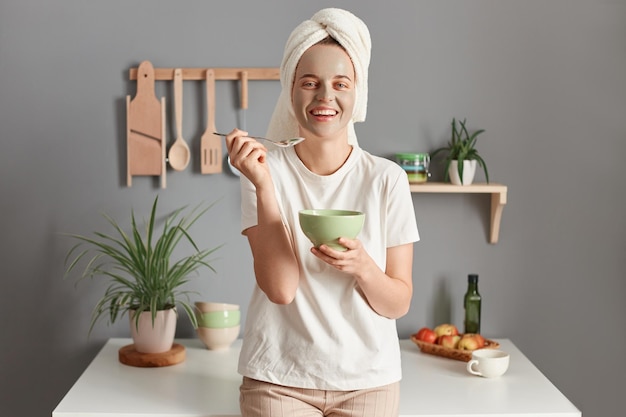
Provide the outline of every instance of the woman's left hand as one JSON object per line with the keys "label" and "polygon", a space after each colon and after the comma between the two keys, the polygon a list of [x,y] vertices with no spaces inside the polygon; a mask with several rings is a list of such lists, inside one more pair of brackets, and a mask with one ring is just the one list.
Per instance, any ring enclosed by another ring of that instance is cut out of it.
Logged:
{"label": "woman's left hand", "polygon": [[362,277],[374,268],[378,269],[376,264],[363,247],[362,243],[357,239],[349,239],[341,237],[337,243],[347,248],[345,251],[338,251],[333,249],[326,245],[321,245],[318,249],[314,247],[310,250],[314,255],[326,263],[341,271],[355,276],[357,279]]}
{"label": "woman's left hand", "polygon": [[412,294],[412,275],[413,243],[387,248],[386,264],[385,271],[381,270],[365,249],[359,240],[340,238],[339,243],[348,249],[344,251],[337,251],[323,244],[317,249],[312,247],[311,252],[318,258],[329,265],[354,277],[370,305],[372,309],[382,316],[392,319],[396,319],[405,315],[409,310]]}

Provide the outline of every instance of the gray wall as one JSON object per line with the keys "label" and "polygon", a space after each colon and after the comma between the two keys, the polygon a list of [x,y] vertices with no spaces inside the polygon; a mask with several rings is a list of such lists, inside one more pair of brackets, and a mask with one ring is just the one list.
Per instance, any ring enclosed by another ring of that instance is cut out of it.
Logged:
{"label": "gray wall", "polygon": [[[289,32],[323,6],[347,7],[368,22],[373,39],[368,120],[357,128],[362,148],[387,157],[398,151],[430,151],[447,140],[451,117],[467,118],[471,128],[486,128],[478,143],[494,181],[509,185],[509,198],[503,214],[499,244],[487,244],[489,199],[479,195],[413,195],[422,241],[415,246],[414,276],[415,292],[409,314],[397,322],[402,338],[423,326],[448,321],[462,324],[462,298],[468,272],[478,273],[484,302],[484,333],[489,337],[509,337],[587,417],[621,415],[626,363],[625,203],[623,177],[617,172],[626,149],[626,3],[618,0],[489,1],[342,1],[294,2],[289,0],[212,2],[206,1],[159,1],[3,0],[0,4],[0,211],[3,220],[0,241],[2,336],[0,347],[0,416],[48,416],[108,338],[129,336],[127,323],[99,324],[88,339],[89,314],[104,285],[63,281],[64,255],[73,244],[62,232],[88,234],[106,227],[101,211],[125,221],[131,208],[146,214],[155,195],[160,195],[163,213],[184,204],[222,200],[194,230],[202,247],[226,243],[215,263],[218,274],[204,273],[190,288],[200,291],[199,299],[235,302],[246,306],[253,284],[250,252],[239,232],[238,180],[232,175],[200,175],[197,162],[184,172],[168,171],[168,189],[160,190],[156,179],[135,177],[132,189],[125,186],[125,95],[135,95],[135,83],[128,80],[128,69],[147,59],[157,67],[277,67]],[[263,134],[279,90],[278,81],[251,82],[248,130]],[[205,122],[204,83],[185,82],[184,137],[197,147]],[[238,123],[236,82],[219,81],[217,89],[217,128],[228,131]],[[173,137],[171,83],[159,82],[157,94],[168,98],[169,137]],[[193,329],[181,319],[177,336],[194,337]]]}

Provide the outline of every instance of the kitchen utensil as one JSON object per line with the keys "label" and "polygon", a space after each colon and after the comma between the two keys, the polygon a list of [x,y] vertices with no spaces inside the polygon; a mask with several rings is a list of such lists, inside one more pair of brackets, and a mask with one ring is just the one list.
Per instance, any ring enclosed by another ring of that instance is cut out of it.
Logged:
{"label": "kitchen utensil", "polygon": [[509,366],[510,359],[510,355],[502,350],[488,349],[479,349],[472,352],[472,359],[467,363],[466,368],[469,373],[487,378],[492,378],[501,376],[506,372]]}
{"label": "kitchen utensil", "polygon": [[169,163],[172,168],[178,171],[184,170],[188,165],[190,157],[190,151],[188,146],[182,136],[183,98],[183,90],[182,69],[178,68],[174,70],[174,84],[176,131],[177,137],[170,149],[168,155]]}
{"label": "kitchen utensil", "polygon": [[241,83],[241,96],[240,100],[241,104],[241,108],[240,112],[241,118],[241,129],[247,132],[247,123],[246,116],[248,105],[248,71],[242,71],[240,75]]}
{"label": "kitchen utensil", "polygon": [[137,70],[137,94],[132,100],[130,96],[126,96],[127,122],[127,186],[132,187],[132,176],[143,175],[161,175],[161,188],[166,188],[165,149],[165,98],[157,99],[154,88],[155,72],[152,64],[148,61],[142,61]]}
{"label": "kitchen utensil", "polygon": [[240,318],[241,314],[240,310],[225,310],[221,311],[217,311],[202,313],[196,313],[196,317],[198,322],[198,326],[212,328],[221,328],[232,327],[240,325]]}
{"label": "kitchen utensil", "polygon": [[[294,138],[281,140],[274,140],[262,137],[254,136],[247,136],[257,140],[261,140],[269,142],[279,147],[288,147],[293,146],[305,140],[305,138],[301,137]],[[215,132],[215,135],[227,136],[227,134]]]}
{"label": "kitchen utensil", "polygon": [[323,244],[338,251],[346,251],[345,247],[338,243],[338,239],[342,237],[353,239],[359,234],[362,229],[365,218],[365,214],[357,211],[329,209],[306,209],[299,211],[299,222],[302,230],[307,237],[316,248]]}
{"label": "kitchen utensil", "polygon": [[193,304],[198,312],[203,313],[218,311],[222,311],[226,310],[231,311],[240,310],[240,305],[238,304],[225,303],[219,302],[214,302],[198,301]]}
{"label": "kitchen utensil", "polygon": [[240,325],[238,325],[233,327],[219,328],[197,327],[196,332],[199,338],[209,350],[215,350],[220,351],[229,349],[233,342],[238,338],[240,331]]}
{"label": "kitchen utensil", "polygon": [[215,130],[215,74],[213,69],[206,70],[206,85],[207,107],[207,127],[201,138],[201,173],[205,174],[222,173],[222,140],[220,136],[213,133]]}
{"label": "kitchen utensil", "polygon": [[[239,75],[240,77],[241,87],[240,107],[241,105],[240,114],[240,124],[242,130],[247,131],[247,123],[246,116],[248,105],[248,71],[241,71]],[[228,166],[232,174],[239,176],[241,175],[239,171],[231,164],[230,156],[227,156],[227,162]]]}

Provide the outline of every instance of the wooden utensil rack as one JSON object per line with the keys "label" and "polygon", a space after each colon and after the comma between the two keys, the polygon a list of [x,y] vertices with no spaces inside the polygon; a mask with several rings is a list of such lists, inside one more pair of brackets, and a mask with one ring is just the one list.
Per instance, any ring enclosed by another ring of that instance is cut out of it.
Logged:
{"label": "wooden utensil rack", "polygon": [[[133,175],[161,175],[161,187],[165,189],[166,161],[165,151],[166,145],[165,122],[165,98],[158,100],[154,94],[154,81],[173,81],[175,72],[179,70],[182,74],[182,81],[206,81],[208,70],[212,73],[213,80],[227,80],[238,81],[241,85],[241,108],[245,110],[248,106],[248,80],[280,80],[280,68],[253,68],[249,67],[235,68],[154,68],[149,61],[143,61],[138,67],[130,68],[129,73],[129,79],[137,81],[137,95],[131,103],[131,97],[127,95],[127,186],[131,187]],[[217,168],[206,169],[202,164],[202,173],[216,173],[221,172],[221,163]],[[142,78],[138,80],[138,74],[142,74]],[[201,146],[200,155],[204,151]],[[211,111],[215,111],[213,105]],[[140,86],[142,90],[140,95]]]}
{"label": "wooden utensil rack", "polygon": [[[246,67],[240,68],[213,68],[216,80],[280,80],[280,68],[269,68],[258,67],[256,68]],[[182,68],[183,76],[183,80],[192,80],[201,81],[205,80],[207,68]],[[155,68],[155,80],[162,81],[173,80],[175,68]],[[137,68],[131,68],[129,72],[129,80],[137,80]]]}

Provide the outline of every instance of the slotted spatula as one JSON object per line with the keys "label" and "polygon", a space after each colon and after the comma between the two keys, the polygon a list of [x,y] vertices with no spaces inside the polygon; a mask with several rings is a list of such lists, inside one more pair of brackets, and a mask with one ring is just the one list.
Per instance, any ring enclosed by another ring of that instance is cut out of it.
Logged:
{"label": "slotted spatula", "polygon": [[214,134],[215,130],[215,74],[213,69],[206,70],[206,85],[207,107],[207,126],[205,131],[201,137],[201,142],[200,146],[201,150],[201,173],[204,174],[222,173],[222,140],[221,136]]}

